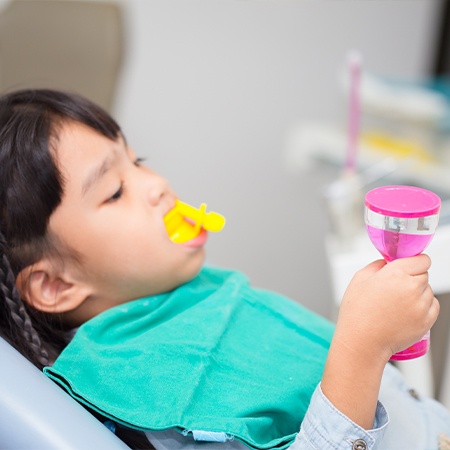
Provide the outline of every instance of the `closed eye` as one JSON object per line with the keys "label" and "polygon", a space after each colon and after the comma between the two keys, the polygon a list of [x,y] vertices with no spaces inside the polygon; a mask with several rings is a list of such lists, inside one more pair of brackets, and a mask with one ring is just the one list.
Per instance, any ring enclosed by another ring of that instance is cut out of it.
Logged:
{"label": "closed eye", "polygon": [[135,159],[133,163],[134,163],[134,165],[139,167],[145,160],[145,158],[143,158],[139,157]]}
{"label": "closed eye", "polygon": [[106,200],[106,203],[111,203],[116,201],[122,197],[124,190],[124,185],[122,182],[118,190],[110,197]]}
{"label": "closed eye", "polygon": [[[124,192],[125,187],[123,182],[122,181],[118,190],[110,197],[107,199],[105,203],[112,203],[120,199],[122,196]],[[139,158],[141,157],[137,158],[133,161],[133,164],[137,167],[141,166],[142,162],[145,161],[145,158]]]}

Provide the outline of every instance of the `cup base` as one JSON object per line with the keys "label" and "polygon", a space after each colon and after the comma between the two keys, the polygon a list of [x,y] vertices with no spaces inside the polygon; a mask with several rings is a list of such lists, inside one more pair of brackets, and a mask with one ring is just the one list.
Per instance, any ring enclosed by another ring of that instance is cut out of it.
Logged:
{"label": "cup base", "polygon": [[414,359],[425,355],[429,351],[430,343],[429,336],[427,336],[422,339],[406,349],[393,355],[390,359],[392,361],[400,361]]}

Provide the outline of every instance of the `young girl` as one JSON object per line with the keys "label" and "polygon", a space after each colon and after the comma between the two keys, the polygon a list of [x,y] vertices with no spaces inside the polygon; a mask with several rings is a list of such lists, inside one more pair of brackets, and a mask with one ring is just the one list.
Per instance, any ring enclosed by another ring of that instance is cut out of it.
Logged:
{"label": "young girl", "polygon": [[117,123],[102,110],[79,96],[48,90],[23,90],[0,97],[0,330],[3,337],[102,420],[112,420],[115,431],[136,448],[177,449],[241,449],[245,448],[334,449],[435,449],[450,436],[450,413],[434,400],[417,396],[389,363],[390,356],[417,341],[436,322],[439,306],[428,283],[429,258],[424,255],[392,262],[376,261],[356,273],[345,294],[336,328],[296,303],[275,294],[251,288],[242,273],[203,267],[206,230],[182,245],[170,240],[163,220],[178,199],[164,178],[146,167],[127,144]]}

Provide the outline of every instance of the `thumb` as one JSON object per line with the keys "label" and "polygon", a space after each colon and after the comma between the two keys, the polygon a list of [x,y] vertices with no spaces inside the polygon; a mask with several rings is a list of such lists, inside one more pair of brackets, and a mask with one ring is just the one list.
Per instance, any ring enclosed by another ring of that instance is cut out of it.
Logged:
{"label": "thumb", "polygon": [[387,263],[384,259],[380,259],[372,262],[359,271],[362,273],[366,275],[367,276],[369,276],[377,272],[383,268]]}

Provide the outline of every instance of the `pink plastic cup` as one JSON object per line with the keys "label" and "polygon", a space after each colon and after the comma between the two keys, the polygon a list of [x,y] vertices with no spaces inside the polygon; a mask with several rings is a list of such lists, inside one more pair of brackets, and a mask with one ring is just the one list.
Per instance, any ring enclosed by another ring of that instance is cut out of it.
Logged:
{"label": "pink plastic cup", "polygon": [[[426,248],[433,238],[438,223],[441,200],[435,193],[418,187],[397,185],[399,186],[385,186],[374,189],[367,193],[365,199],[365,221],[367,232],[371,241],[388,263],[399,258],[418,255]],[[428,352],[430,344],[429,331],[421,340],[408,348],[393,355],[390,360],[405,360],[412,359],[422,356]]]}

